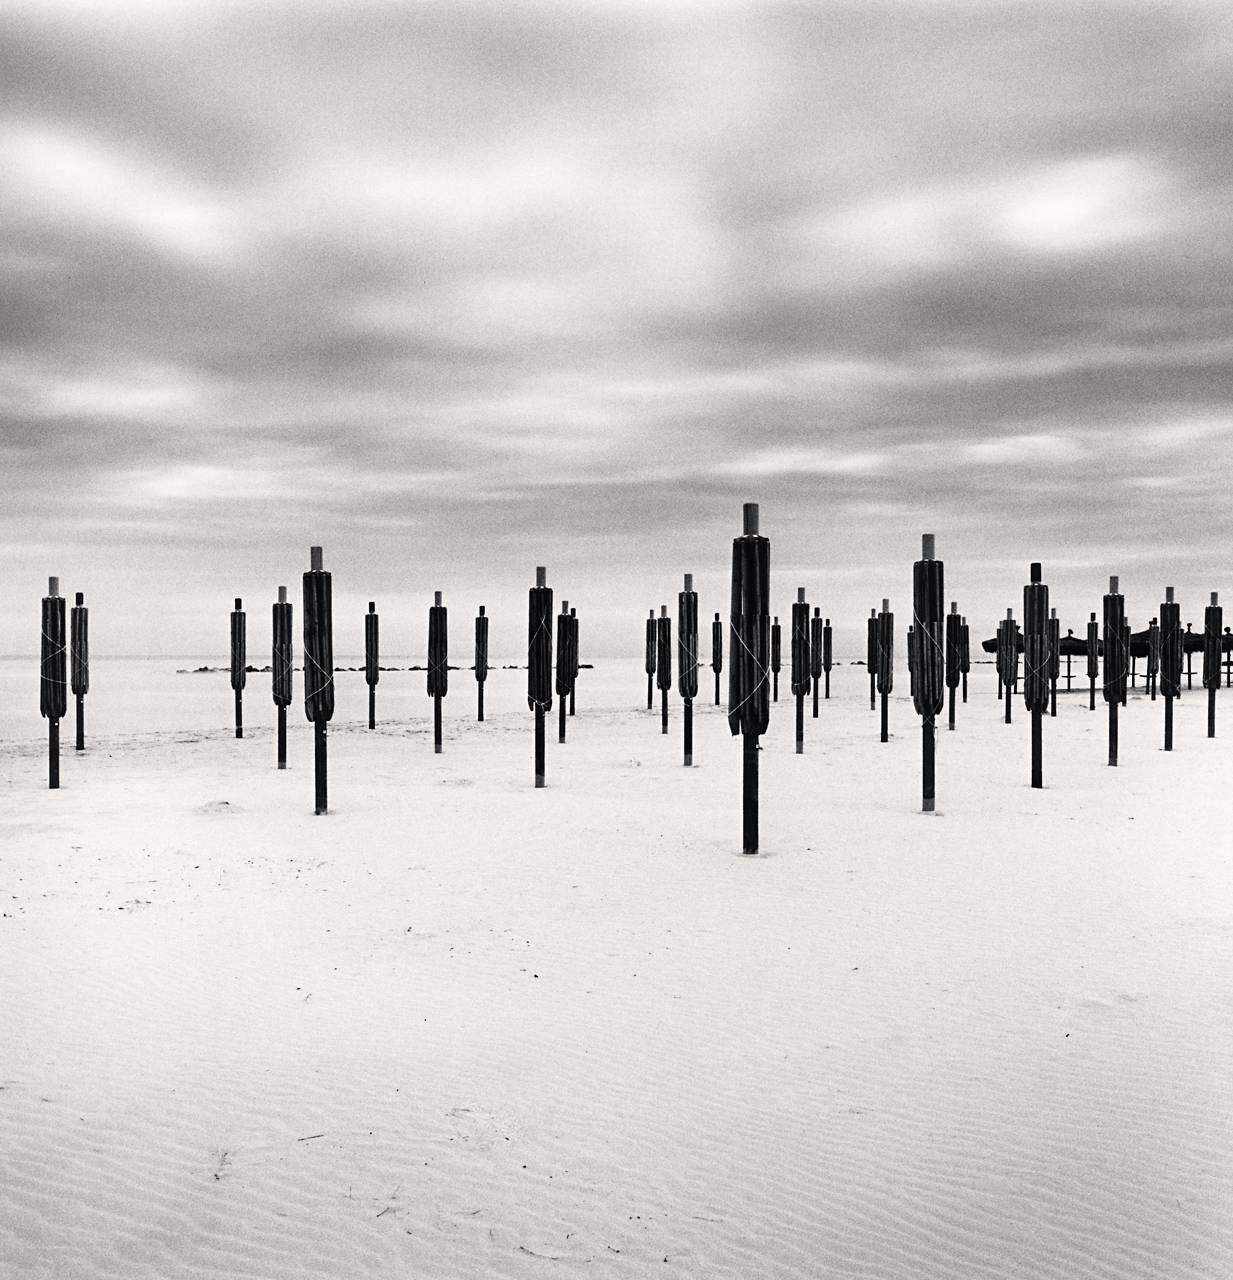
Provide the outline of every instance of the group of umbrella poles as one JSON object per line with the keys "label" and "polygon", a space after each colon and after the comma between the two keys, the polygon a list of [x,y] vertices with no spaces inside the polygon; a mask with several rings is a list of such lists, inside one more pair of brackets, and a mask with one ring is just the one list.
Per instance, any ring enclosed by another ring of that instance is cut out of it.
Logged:
{"label": "group of umbrella poles", "polygon": [[[1201,635],[1183,627],[1172,587],[1146,631],[1132,634],[1115,576],[1103,601],[1103,628],[1092,612],[1084,639],[1062,635],[1039,564],[1033,563],[1023,593],[1023,625],[1009,611],[983,649],[996,655],[999,699],[1005,698],[1005,723],[1012,720],[1012,698],[1021,688],[1032,719],[1031,786],[1043,787],[1042,724],[1046,712],[1054,715],[1063,658],[1070,690],[1073,657],[1085,656],[1091,709],[1095,711],[1097,679],[1108,708],[1108,764],[1118,763],[1118,713],[1135,678],[1135,659],[1144,657],[1149,696],[1165,698],[1164,749],[1173,746],[1173,701],[1192,685],[1191,653],[1203,652],[1202,683],[1208,694],[1208,736],[1214,738],[1216,698],[1223,658],[1225,683],[1233,682],[1233,635],[1222,629],[1222,609],[1212,592]],[[746,503],[743,534],[733,539],[729,633],[727,718],[731,732],[743,741],[743,850],[758,851],[758,748],[777,694],[782,651],[780,620],[770,614],[770,543],[759,531],[759,505]],[[948,729],[954,729],[957,690],[966,704],[970,654],[968,623],[955,602],[944,611],[944,563],[935,557],[935,538],[927,533],[913,571],[912,624],[906,629],[910,694],[922,726],[922,810],[935,811],[935,723],[949,694]],[[566,715],[574,715],[578,657],[578,618],[566,601],[556,615],[542,566],[528,595],[527,699],[535,724],[535,787],[545,786],[545,718],[556,694],[560,709],[559,742],[566,741]],[[53,577],[42,603],[41,713],[49,721],[49,787],[59,786],[59,721],[66,715],[68,689],[76,696],[76,749],[84,750],[84,698],[89,688],[88,615],[80,592],[70,613],[71,654],[66,641],[65,602]],[[334,712],[332,584],[319,547],[313,547],[303,581],[303,689],[306,718],[314,725],[315,813],[328,812],[326,727]],[[791,689],[796,701],[796,751],[804,752],[805,699],[812,690],[814,718],[819,715],[819,687],[829,699],[832,646],[830,619],[811,609],[802,586],[792,607]],[[692,705],[698,694],[699,643],[697,594],[687,573],[677,604],[676,685],[683,701],[684,764],[693,763]],[[277,764],[287,767],[286,710],[293,698],[293,618],[285,586],[273,607],[272,693],[277,712]],[[881,742],[888,742],[888,704],[894,680],[894,616],[885,598],[866,623],[871,710],[881,701]],[[673,685],[673,624],[666,605],[646,619],[647,709],[660,689],[662,732],[668,733],[668,698]],[[442,701],[448,691],[448,612],[438,591],[429,612],[427,690],[434,702],[434,750],[442,751]],[[231,684],[234,691],[236,738],[243,737],[243,693],[247,677],[246,616],[239,598],[231,615]],[[379,617],[372,601],[365,617],[365,676],[369,691],[369,729],[376,727],[376,689],[379,678]],[[475,620],[474,666],[478,721],[484,720],[484,686],[488,671],[488,618],[481,604]],[[723,623],[714,613],[711,658],[717,706],[724,663]]]}

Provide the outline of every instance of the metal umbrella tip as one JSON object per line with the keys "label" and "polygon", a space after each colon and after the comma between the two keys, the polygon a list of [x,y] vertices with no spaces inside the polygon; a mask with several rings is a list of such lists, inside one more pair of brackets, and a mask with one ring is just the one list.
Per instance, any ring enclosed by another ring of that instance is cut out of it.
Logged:
{"label": "metal umbrella tip", "polygon": [[1111,575],[1109,579],[1109,594],[1114,595],[1119,593],[1119,577],[1116,575]]}
{"label": "metal umbrella tip", "polygon": [[693,591],[693,577],[692,573],[687,573],[683,575],[684,587],[684,592],[688,593]]}
{"label": "metal umbrella tip", "polygon": [[75,604],[80,607],[84,604],[84,593],[79,591],[75,593]]}
{"label": "metal umbrella tip", "polygon": [[375,601],[368,601],[368,611],[370,614],[375,612]]}
{"label": "metal umbrella tip", "polygon": [[759,526],[759,504],[754,502],[748,502],[743,505],[743,526],[745,535],[757,535]]}
{"label": "metal umbrella tip", "polygon": [[1174,603],[1174,589],[1171,585],[1165,588],[1165,595],[1166,603]]}
{"label": "metal umbrella tip", "polygon": [[242,611],[242,598],[236,596],[234,603],[234,608],[236,612]]}
{"label": "metal umbrella tip", "polygon": [[1032,562],[1030,565],[1030,583],[1035,584],[1041,583],[1042,578],[1042,568],[1040,562]]}
{"label": "metal umbrella tip", "polygon": [[805,602],[805,587],[801,586],[798,590],[797,598],[798,602]]}
{"label": "metal umbrella tip", "polygon": [[48,595],[51,597],[57,597],[59,594],[59,588],[60,580],[58,576],[50,576],[48,580]]}
{"label": "metal umbrella tip", "polygon": [[310,546],[310,570],[315,571],[323,571],[323,551],[321,546]]}
{"label": "metal umbrella tip", "polygon": [[434,591],[434,606],[437,607],[441,606],[442,602],[442,591]]}
{"label": "metal umbrella tip", "polygon": [[547,569],[543,566],[536,566],[536,587],[545,587],[547,584]]}
{"label": "metal umbrella tip", "polygon": [[278,588],[278,603],[283,604],[287,603],[287,587],[281,584]]}
{"label": "metal umbrella tip", "polygon": [[479,616],[485,616],[485,606],[481,604],[478,608]]}
{"label": "metal umbrella tip", "polygon": [[922,559],[927,560],[931,560],[935,558],[935,534],[922,534]]}

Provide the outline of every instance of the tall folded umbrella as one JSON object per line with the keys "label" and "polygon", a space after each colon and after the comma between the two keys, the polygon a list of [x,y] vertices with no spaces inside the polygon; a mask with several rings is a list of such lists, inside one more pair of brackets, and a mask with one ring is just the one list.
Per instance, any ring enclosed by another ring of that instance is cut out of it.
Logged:
{"label": "tall folded umbrella", "polygon": [[1012,695],[1018,682],[1018,657],[1023,645],[1018,625],[1013,616],[1013,610],[1008,608],[1006,618],[998,626],[998,647],[997,651],[999,674],[1005,700],[1004,722],[1008,724],[1012,723]]}
{"label": "tall folded umbrella", "polygon": [[915,672],[914,705],[922,720],[922,812],[935,812],[935,757],[936,717],[943,707],[946,682],[944,579],[944,563],[935,558],[935,535],[925,533],[922,537],[922,557],[913,564],[913,588],[912,661]]}
{"label": "tall folded umbrella", "polygon": [[693,574],[685,574],[683,590],[678,594],[678,690],[683,701],[683,744],[684,766],[692,766],[693,743],[692,704],[698,693],[698,671],[699,655],[697,594],[693,587]]}
{"label": "tall folded umbrella", "polygon": [[563,600],[561,613],[557,617],[556,644],[556,664],[555,691],[558,699],[559,717],[559,743],[565,743],[569,696],[574,680],[574,666],[572,652],[572,627],[568,601]]}
{"label": "tall folded umbrella", "polygon": [[881,718],[880,742],[888,743],[888,698],[893,689],[894,663],[894,616],[889,607],[889,599],[883,598],[881,611],[877,616],[877,632],[876,671],[877,691],[880,696]]}
{"label": "tall folded umbrella", "polygon": [[544,731],[544,716],[551,709],[553,690],[552,634],[553,594],[546,581],[547,568],[540,566],[536,568],[536,586],[529,590],[528,639],[528,704],[535,716],[535,788],[544,788],[546,772]]}
{"label": "tall folded umbrella", "polygon": [[1147,663],[1146,669],[1150,700],[1156,701],[1160,661],[1160,630],[1157,618],[1151,618],[1148,630]]}
{"label": "tall folded umbrella", "polygon": [[568,713],[572,718],[576,713],[576,705],[575,700],[578,674],[580,669],[578,640],[579,630],[576,607],[571,606],[570,611],[571,644],[572,664],[572,675],[569,696],[569,709]]}
{"label": "tall folded umbrella", "polygon": [[484,691],[488,670],[488,619],[484,605],[480,605],[475,620],[475,648],[474,669],[477,686],[478,710],[477,720],[481,723],[484,719]]}
{"label": "tall folded umbrella", "polygon": [[246,618],[240,598],[236,598],[234,611],[230,614],[230,681],[234,694],[235,716],[235,737],[240,740],[243,736],[243,717],[242,698],[246,680]]}
{"label": "tall folded umbrella", "polygon": [[1041,564],[1034,561],[1030,567],[1030,583],[1024,586],[1023,599],[1025,656],[1024,661],[1024,702],[1031,715],[1031,788],[1043,789],[1042,744],[1042,717],[1049,704],[1052,638],[1048,588],[1041,580]]}
{"label": "tall folded umbrella", "polygon": [[374,601],[368,601],[368,613],[365,616],[365,678],[368,689],[368,726],[370,730],[375,729],[376,691],[380,673],[379,656],[379,616],[376,611]]}
{"label": "tall folded umbrella", "polygon": [[1109,708],[1108,734],[1109,766],[1118,765],[1118,708],[1124,699],[1127,676],[1126,645],[1126,629],[1123,597],[1118,590],[1118,576],[1110,576],[1109,591],[1103,598],[1103,641],[1104,655],[1103,696]]}
{"label": "tall folded umbrella", "polygon": [[731,627],[729,674],[728,717],[730,732],[743,738],[743,853],[751,855],[759,852],[758,772],[758,739],[769,725],[769,593],[770,553],[769,540],[758,533],[759,509],[756,503],[745,503],[743,510],[743,535],[733,540],[730,623]]}
{"label": "tall folded umbrella", "polygon": [[774,701],[778,702],[778,679],[782,663],[781,628],[777,614],[773,619],[771,631],[771,665],[773,685],[772,696]]}
{"label": "tall folded umbrella", "polygon": [[657,628],[655,611],[651,608],[646,625],[645,672],[647,676],[647,710],[652,709],[655,684],[655,676],[657,652]]}
{"label": "tall folded umbrella", "polygon": [[1208,694],[1208,738],[1214,738],[1216,734],[1216,694],[1221,684],[1221,647],[1222,609],[1218,602],[1218,594],[1212,591],[1210,603],[1205,609],[1204,628],[1205,643],[1203,665],[1203,682]]}
{"label": "tall folded umbrella", "polygon": [[1233,684],[1233,628],[1225,627],[1222,642],[1222,650],[1224,654],[1225,678],[1225,688]]}
{"label": "tall folded umbrella", "polygon": [[661,694],[661,732],[667,735],[669,717],[668,698],[672,685],[672,637],[671,622],[665,603],[661,608],[661,616],[657,619],[656,682]]}
{"label": "tall folded umbrella", "polygon": [[1096,681],[1099,671],[1098,659],[1100,655],[1099,628],[1094,610],[1090,615],[1086,633],[1086,669],[1089,681],[1089,709],[1095,711],[1096,689]]}
{"label": "tall folded umbrella", "polygon": [[830,700],[830,674],[833,664],[833,648],[832,625],[829,617],[824,619],[822,638],[823,652],[823,679],[824,687],[823,692],[824,700]]}
{"label": "tall folded umbrella", "polygon": [[442,592],[434,591],[434,602],[429,611],[427,670],[427,693],[433,698],[434,718],[434,753],[441,753],[443,749],[442,732],[442,700],[448,692],[448,644],[447,609],[442,603]]}
{"label": "tall folded umbrella", "polygon": [[956,691],[961,682],[963,641],[962,636],[962,619],[958,612],[957,602],[951,601],[951,612],[946,616],[945,639],[946,673],[946,685],[948,692],[948,730],[955,730]]}
{"label": "tall folded umbrella", "polygon": [[810,621],[810,642],[809,649],[813,704],[813,718],[819,718],[819,688],[824,675],[823,663],[824,655],[824,623],[819,608],[815,607],[813,616]]}
{"label": "tall folded umbrella", "polygon": [[720,614],[715,612],[712,624],[712,632],[711,667],[714,673],[715,691],[715,706],[721,705],[721,676],[723,668],[723,629]]}
{"label": "tall folded umbrella", "polygon": [[[1131,663],[1131,626],[1128,620],[1123,619],[1122,630],[1122,661],[1128,675]],[[1121,704],[1124,708],[1127,704],[1127,691],[1128,681],[1123,681],[1121,688]]]}
{"label": "tall folded umbrella", "polygon": [[1050,613],[1048,626],[1049,650],[1050,715],[1055,718],[1057,714],[1057,686],[1060,675],[1060,622],[1057,616],[1056,607]]}
{"label": "tall folded umbrella", "polygon": [[65,602],[59,593],[59,577],[49,577],[48,595],[42,599],[41,620],[40,709],[42,716],[48,720],[49,738],[49,789],[59,789],[59,723],[66,713],[68,693]]}
{"label": "tall folded umbrella", "polygon": [[84,698],[89,688],[88,610],[84,603],[84,593],[76,592],[74,607],[70,610],[70,631],[71,647],[70,654],[71,692],[75,695],[76,711],[76,738],[75,749],[80,752],[85,750],[84,727]]}
{"label": "tall folded umbrella", "polygon": [[875,710],[877,706],[876,684],[878,657],[878,633],[877,608],[871,608],[870,617],[867,622],[867,650],[866,661],[870,692],[870,704],[871,710]]}
{"label": "tall folded umbrella", "polygon": [[970,652],[970,631],[966,616],[961,616],[961,658],[960,663],[961,681],[961,701],[966,704],[968,691],[967,686],[971,663]]}
{"label": "tall folded umbrella", "polygon": [[1183,660],[1183,636],[1180,619],[1180,606],[1174,601],[1174,588],[1170,585],[1166,590],[1166,597],[1159,607],[1161,660],[1160,685],[1165,704],[1164,725],[1164,750],[1171,751],[1173,744],[1173,699],[1180,697]]}
{"label": "tall folded umbrella", "polygon": [[278,599],[272,606],[272,696],[277,716],[277,769],[285,769],[287,756],[286,715],[293,696],[293,629],[292,606],[287,599],[287,587],[279,585]]}
{"label": "tall folded umbrella", "polygon": [[916,677],[915,656],[913,638],[913,628],[910,623],[906,632],[906,645],[907,657],[906,661],[909,677],[909,697],[915,700],[915,683]]}
{"label": "tall folded umbrella", "polygon": [[332,575],[324,569],[322,547],[315,546],[310,549],[310,570],[303,574],[304,699],[306,716],[314,724],[315,814],[322,815],[328,811],[327,725],[334,712],[334,678],[332,644]]}
{"label": "tall folded umbrella", "polygon": [[792,606],[791,662],[791,688],[796,700],[796,753],[804,754],[804,698],[810,687],[811,678],[810,629],[809,605],[806,600],[804,587],[799,587],[797,599]]}

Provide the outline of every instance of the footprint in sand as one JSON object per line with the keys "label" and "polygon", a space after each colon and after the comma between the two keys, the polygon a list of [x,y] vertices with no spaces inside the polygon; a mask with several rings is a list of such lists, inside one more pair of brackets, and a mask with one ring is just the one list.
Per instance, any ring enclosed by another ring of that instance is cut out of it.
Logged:
{"label": "footprint in sand", "polygon": [[197,807],[194,812],[205,815],[230,814],[241,812],[239,807],[226,800],[217,800],[208,802]]}

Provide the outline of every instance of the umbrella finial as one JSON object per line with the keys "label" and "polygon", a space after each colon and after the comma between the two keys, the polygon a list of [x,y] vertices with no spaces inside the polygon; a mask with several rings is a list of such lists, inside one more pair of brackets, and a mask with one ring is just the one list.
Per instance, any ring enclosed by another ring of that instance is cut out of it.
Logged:
{"label": "umbrella finial", "polygon": [[882,610],[884,613],[889,612],[889,598],[883,598],[882,603]]}
{"label": "umbrella finial", "polygon": [[567,614],[569,610],[568,600],[563,599],[562,601],[561,610],[562,614]]}
{"label": "umbrella finial", "polygon": [[1057,611],[1056,607],[1051,607],[1051,617],[1056,619],[1057,615]]}
{"label": "umbrella finial", "polygon": [[922,534],[922,560],[933,560],[935,557],[935,534]]}
{"label": "umbrella finial", "polygon": [[1119,594],[1119,577],[1116,575],[1111,575],[1109,579],[1109,594],[1114,595]]}
{"label": "umbrella finial", "polygon": [[820,617],[820,607],[816,606],[814,608],[814,617]]}
{"label": "umbrella finial", "polygon": [[668,608],[666,604],[662,604],[661,607],[661,616],[666,617],[668,613]]}
{"label": "umbrella finial", "polygon": [[485,606],[481,604],[478,608],[479,616],[485,616]]}
{"label": "umbrella finial", "polygon": [[957,602],[952,600],[951,605],[951,610],[950,610],[952,614],[957,614],[958,612]]}
{"label": "umbrella finial", "polygon": [[84,593],[79,591],[75,593],[75,604],[80,607],[84,604]]}
{"label": "umbrella finial", "polygon": [[806,589],[802,585],[798,589],[797,598],[798,602],[804,602]]}
{"label": "umbrella finial", "polygon": [[743,506],[744,535],[757,535],[759,526],[759,503],[747,502]]}
{"label": "umbrella finial", "polygon": [[545,566],[536,566],[536,587],[547,587],[547,570]]}
{"label": "umbrella finial", "polygon": [[719,612],[715,612],[714,617],[715,622],[720,620],[720,616]]}
{"label": "umbrella finial", "polygon": [[1040,562],[1031,562],[1030,567],[1030,583],[1037,584],[1042,581],[1042,570]]}
{"label": "umbrella finial", "polygon": [[1006,614],[1007,620],[1013,620],[1013,609],[1008,607]]}
{"label": "umbrella finial", "polygon": [[310,546],[310,571],[323,571],[323,551],[321,546]]}
{"label": "umbrella finial", "polygon": [[283,604],[287,603],[287,587],[281,584],[278,588],[278,603]]}
{"label": "umbrella finial", "polygon": [[60,580],[58,576],[50,576],[48,580],[48,593],[49,597],[58,597],[60,588]]}
{"label": "umbrella finial", "polygon": [[824,619],[824,622],[826,626],[830,626],[830,619],[829,617]]}
{"label": "umbrella finial", "polygon": [[1165,597],[1166,603],[1174,603],[1174,588],[1168,585],[1165,589]]}
{"label": "umbrella finial", "polygon": [[1211,598],[1210,602],[1213,607],[1218,606],[1218,592],[1214,591],[1211,594]]}
{"label": "umbrella finial", "polygon": [[234,608],[236,612],[242,611],[242,598],[236,596],[234,604]]}
{"label": "umbrella finial", "polygon": [[440,607],[442,603],[442,591],[434,591],[434,607]]}
{"label": "umbrella finial", "polygon": [[686,594],[693,591],[693,573],[685,573],[683,577],[684,586],[683,589]]}

